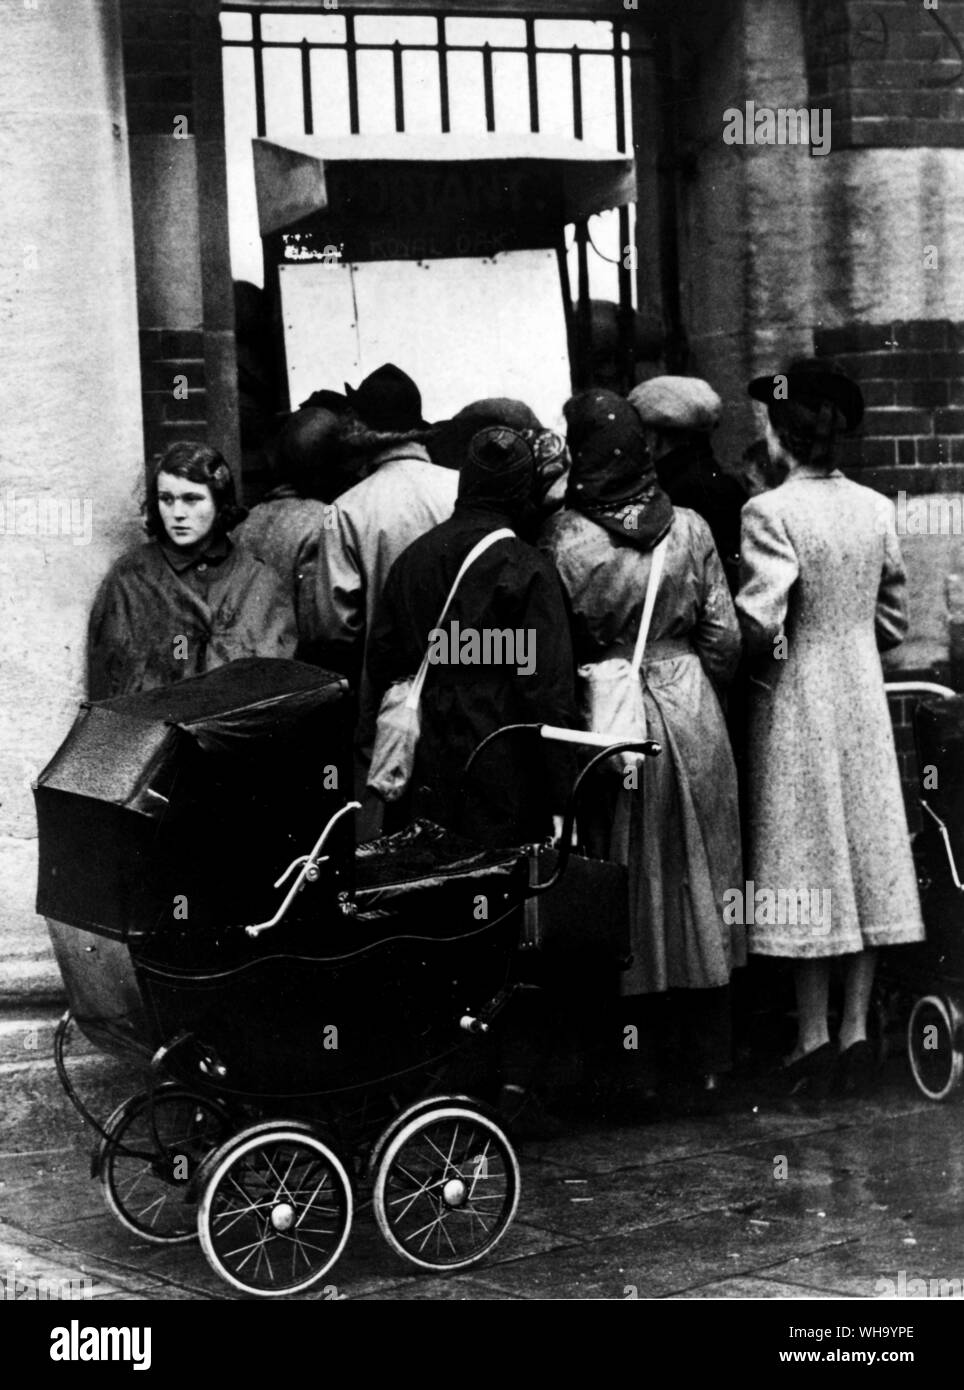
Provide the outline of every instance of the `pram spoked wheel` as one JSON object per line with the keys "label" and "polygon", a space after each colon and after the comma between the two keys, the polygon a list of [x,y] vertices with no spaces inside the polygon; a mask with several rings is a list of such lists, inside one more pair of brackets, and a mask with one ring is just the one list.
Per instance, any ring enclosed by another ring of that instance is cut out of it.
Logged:
{"label": "pram spoked wheel", "polygon": [[107,1204],[120,1223],[139,1237],[155,1243],[185,1243],[197,1239],[197,1211],[191,1182],[202,1160],[224,1139],[231,1123],[220,1105],[178,1085],[164,1084],[151,1093],[137,1093],[114,1111],[104,1127],[107,1138],[102,1143],[94,1164],[101,1179]]}
{"label": "pram spoked wheel", "polygon": [[353,1201],[350,1179],[338,1156],[304,1124],[268,1122],[248,1128],[224,1143],[206,1165],[204,1189],[197,1215],[197,1227],[205,1254],[214,1271],[239,1291],[266,1298],[301,1293],[320,1280],[339,1258],[352,1225]]}
{"label": "pram spoked wheel", "polygon": [[520,1190],[519,1168],[512,1145],[500,1126],[472,1106],[442,1102],[421,1109],[394,1132],[378,1162],[373,1195],[373,1207],[380,1230],[390,1246],[410,1263],[428,1270],[453,1270],[471,1266],[488,1255],[508,1229],[518,1205]]}
{"label": "pram spoked wheel", "polygon": [[911,1070],[916,1084],[924,1096],[935,1101],[944,1101],[958,1089],[964,1076],[964,1054],[961,1047],[961,1031],[964,1015],[958,1002],[950,996],[926,995],[916,1001],[908,1021],[907,1046]]}

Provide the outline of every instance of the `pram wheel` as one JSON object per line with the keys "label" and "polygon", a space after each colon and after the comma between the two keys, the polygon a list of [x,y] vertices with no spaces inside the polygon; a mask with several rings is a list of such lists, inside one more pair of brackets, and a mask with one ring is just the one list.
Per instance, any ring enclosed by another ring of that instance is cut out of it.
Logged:
{"label": "pram wheel", "polygon": [[520,1180],[518,1164],[512,1145],[500,1126],[473,1107],[439,1102],[434,1108],[423,1109],[394,1133],[381,1158],[375,1178],[373,1205],[379,1227],[389,1246],[412,1264],[432,1271],[462,1269],[479,1261],[492,1250],[510,1226],[519,1202]]}
{"label": "pram wheel", "polygon": [[163,1085],[151,1093],[144,1092],[131,1097],[112,1114],[105,1126],[107,1138],[102,1144],[97,1162],[107,1204],[119,1222],[138,1237],[157,1243],[187,1243],[197,1238],[196,1206],[191,1182],[202,1159],[222,1141],[231,1124],[221,1106],[177,1085]]}
{"label": "pram wheel", "polygon": [[944,1101],[959,1087],[964,1073],[964,1054],[961,1049],[960,1032],[964,1016],[959,1005],[952,997],[929,995],[917,999],[908,1022],[907,1047],[911,1070],[916,1084],[924,1096],[935,1101]]}
{"label": "pram wheel", "polygon": [[476,1104],[471,1097],[463,1095],[436,1096],[427,1098],[422,1098],[396,1114],[383,1130],[372,1147],[366,1166],[368,1180],[374,1181],[377,1172],[389,1143],[411,1119],[430,1110],[446,1106],[468,1106],[475,1109]]}
{"label": "pram wheel", "polygon": [[323,1277],[340,1256],[349,1235],[353,1213],[352,1187],[342,1162],[328,1146],[304,1128],[279,1122],[257,1125],[231,1138],[212,1158],[196,1221],[202,1246],[212,1268],[233,1287],[246,1293],[268,1298],[304,1292]]}

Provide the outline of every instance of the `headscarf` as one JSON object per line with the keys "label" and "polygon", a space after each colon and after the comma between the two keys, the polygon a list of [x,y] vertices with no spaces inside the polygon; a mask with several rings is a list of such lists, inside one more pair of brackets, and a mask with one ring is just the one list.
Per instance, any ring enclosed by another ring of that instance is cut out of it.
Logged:
{"label": "headscarf", "polygon": [[518,431],[495,425],[476,432],[469,444],[464,464],[460,472],[456,510],[479,510],[490,511],[517,521],[523,518],[533,499],[536,479],[535,458],[529,445]]}
{"label": "headscarf", "polygon": [[565,406],[571,462],[565,506],[580,512],[628,544],[649,551],[668,530],[673,518],[672,504],[659,485],[646,445],[643,426],[634,408],[626,400],[607,390],[593,389],[572,398]]}

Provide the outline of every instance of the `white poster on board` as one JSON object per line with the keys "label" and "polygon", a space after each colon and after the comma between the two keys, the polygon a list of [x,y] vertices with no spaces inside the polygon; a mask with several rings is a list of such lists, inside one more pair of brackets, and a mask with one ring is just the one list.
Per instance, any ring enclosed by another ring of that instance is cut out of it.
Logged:
{"label": "white poster on board", "polygon": [[280,284],[290,402],[294,408],[320,387],[342,391],[345,381],[354,386],[378,366],[391,361],[411,375],[420,388],[426,420],[446,419],[471,400],[504,395],[528,402],[546,427],[562,428],[562,407],[571,391],[564,309],[557,257],[552,249],[505,252],[492,259],[453,259],[419,262],[407,260],[348,264],[312,262],[281,266]]}

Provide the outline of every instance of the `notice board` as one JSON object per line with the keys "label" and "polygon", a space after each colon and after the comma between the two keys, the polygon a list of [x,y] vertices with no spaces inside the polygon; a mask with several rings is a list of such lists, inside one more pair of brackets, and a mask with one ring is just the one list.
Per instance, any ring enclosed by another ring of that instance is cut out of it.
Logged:
{"label": "notice board", "polygon": [[409,373],[419,386],[427,421],[446,419],[470,401],[497,395],[526,400],[546,427],[562,428],[562,407],[571,390],[565,315],[557,256],[553,249],[508,251],[493,258],[459,258],[419,261],[406,260],[353,263],[302,262],[278,267],[290,403],[294,409],[318,388],[342,390],[345,382],[355,386],[376,367],[390,361]]}

